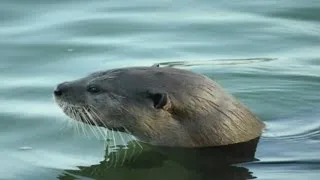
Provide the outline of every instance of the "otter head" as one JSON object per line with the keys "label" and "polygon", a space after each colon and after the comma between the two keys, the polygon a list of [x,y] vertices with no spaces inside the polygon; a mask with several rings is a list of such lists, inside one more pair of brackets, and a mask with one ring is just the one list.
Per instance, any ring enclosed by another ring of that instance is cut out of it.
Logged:
{"label": "otter head", "polygon": [[168,92],[164,89],[166,81],[161,81],[157,82],[152,71],[147,72],[143,69],[119,69],[92,73],[86,77],[72,81],[60,83],[54,90],[54,99],[63,112],[74,120],[92,125],[104,127],[112,130],[126,132],[131,134],[143,141],[150,142],[150,139],[161,139],[160,126],[172,128],[171,124],[178,124],[175,122],[170,122],[171,117],[169,112],[172,104]]}
{"label": "otter head", "polygon": [[93,73],[83,78],[72,81],[59,84],[54,91],[54,96],[57,103],[66,114],[73,119],[85,123],[97,126],[101,126],[113,130],[126,132],[134,136],[140,140],[153,145],[193,147],[214,146],[230,144],[241,142],[255,138],[261,133],[261,124],[247,109],[226,93],[215,83],[209,79],[201,75],[189,71],[170,68],[146,67],[138,67],[134,68],[125,68]]}
{"label": "otter head", "polygon": [[123,131],[125,130],[118,118],[121,117],[121,107],[120,103],[124,97],[113,92],[105,85],[108,78],[104,73],[98,74],[96,73],[84,78],[59,84],[54,91],[54,98],[59,107],[63,110],[64,113],[73,119],[80,122],[85,123],[96,126],[102,126],[112,130]]}

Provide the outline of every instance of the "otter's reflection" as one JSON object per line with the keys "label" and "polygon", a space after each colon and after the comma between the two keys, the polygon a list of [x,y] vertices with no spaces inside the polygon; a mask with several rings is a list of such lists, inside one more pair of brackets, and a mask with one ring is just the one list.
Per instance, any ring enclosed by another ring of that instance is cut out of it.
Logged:
{"label": "otter's reflection", "polygon": [[60,180],[73,179],[79,177],[85,177],[95,179],[128,179],[132,180],[137,179],[150,179],[155,180],[172,179],[176,180],[195,179],[207,179],[242,180],[255,178],[247,168],[234,165],[236,164],[247,162],[256,161],[255,157],[255,153],[259,138],[243,143],[211,148],[181,148],[155,147],[145,144],[141,144],[143,147],[143,151],[132,143],[128,149],[120,147],[120,149],[116,152],[111,152],[107,147],[106,155],[103,161],[99,164],[88,167],[79,167],[80,170],[66,170],[64,174],[59,177]]}

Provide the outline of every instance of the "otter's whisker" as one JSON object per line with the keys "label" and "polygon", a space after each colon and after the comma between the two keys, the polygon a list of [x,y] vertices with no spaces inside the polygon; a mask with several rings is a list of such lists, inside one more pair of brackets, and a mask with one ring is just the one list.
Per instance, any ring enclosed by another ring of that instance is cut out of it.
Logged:
{"label": "otter's whisker", "polygon": [[62,121],[60,125],[61,125],[60,130],[61,132],[68,128],[69,127],[69,123],[70,123],[68,119],[66,118],[65,117],[66,121],[67,122],[63,121]]}
{"label": "otter's whisker", "polygon": [[[73,121],[73,126],[75,127],[75,131],[77,135],[80,135],[80,133],[78,125],[76,121]],[[76,114],[73,108],[71,106],[69,110],[70,112],[70,116],[71,114],[72,118],[76,119]]]}
{"label": "otter's whisker", "polygon": [[109,137],[109,133],[108,135],[109,130],[107,129],[103,129],[104,135],[104,141],[108,141],[107,140]]}
{"label": "otter's whisker", "polygon": [[133,136],[131,132],[126,129],[126,132],[131,136],[133,141],[139,146],[142,151],[143,149],[143,147],[136,138],[137,137]]}
{"label": "otter's whisker", "polygon": [[127,145],[127,144],[124,139],[121,133],[122,132],[117,132],[117,133],[120,137],[121,141],[122,140],[124,146],[123,150],[124,148],[124,156],[122,161],[121,166],[124,164],[127,154],[127,148],[128,150]]}
{"label": "otter's whisker", "polygon": [[76,112],[77,110],[77,114],[75,115],[77,115],[79,120],[79,124],[83,133],[84,136],[88,138],[89,138],[89,135],[86,133],[84,125],[85,121],[84,123],[84,118],[82,113],[81,110],[77,109]]}
{"label": "otter's whisker", "polygon": [[113,142],[115,153],[114,151],[115,155],[115,168],[118,162],[118,157],[117,148],[115,134],[113,130],[112,129]]}
{"label": "otter's whisker", "polygon": [[112,167],[113,162],[114,160],[112,156],[113,155],[112,152],[112,147],[109,146],[111,146],[110,143],[111,137],[110,139],[111,134],[110,130],[107,130],[106,134],[107,133],[108,140],[107,138],[106,143],[107,150],[106,154],[107,152],[106,156],[106,160],[108,163],[107,162],[108,168]]}
{"label": "otter's whisker", "polygon": [[84,129],[82,121],[83,123],[83,121],[81,113],[78,109],[77,112],[78,118],[80,122],[78,122],[79,125],[81,129],[84,136],[87,137],[88,137],[85,132]]}
{"label": "otter's whisker", "polygon": [[[108,144],[105,138],[104,143],[104,149],[108,148]],[[105,137],[108,137],[108,131],[105,132]]]}
{"label": "otter's whisker", "polygon": [[92,129],[96,132],[97,136],[97,139],[101,139],[98,137],[102,136],[103,139],[104,137],[104,133],[98,125],[97,121],[93,117],[90,112],[87,111],[88,116],[89,116],[91,121],[95,124],[95,128]]}
{"label": "otter's whisker", "polygon": [[136,138],[131,134],[130,134],[134,142],[136,142],[137,146],[138,145],[141,149],[142,147]]}
{"label": "otter's whisker", "polygon": [[[74,122],[73,122],[74,121],[69,119],[67,120],[67,124],[69,128],[71,126],[71,127],[75,127],[73,125]],[[72,114],[69,112],[69,114]],[[70,111],[70,110],[67,110]],[[68,108],[69,109],[69,108]]]}
{"label": "otter's whisker", "polygon": [[[73,107],[68,105],[68,103],[62,102],[61,102],[60,106],[65,113],[72,119],[77,119],[75,118],[76,116],[74,110],[74,108]],[[71,122],[68,118],[68,125],[71,125],[72,128],[74,133],[73,135],[74,137],[80,134],[79,131],[78,126],[76,121],[71,120]]]}
{"label": "otter's whisker", "polygon": [[61,128],[60,129],[61,133],[65,128],[67,128],[68,123],[69,121],[66,122],[66,124],[63,120],[61,123]]}
{"label": "otter's whisker", "polygon": [[107,143],[106,144],[108,137],[109,139],[109,132],[108,134],[109,130],[108,129],[104,129],[102,130],[104,134],[103,139],[106,145]]}
{"label": "otter's whisker", "polygon": [[[135,153],[136,145],[133,140],[132,144],[133,148],[132,147],[132,152],[130,156],[129,160],[130,162],[133,158]],[[133,139],[130,132],[125,128],[124,128],[126,133],[130,135],[130,138]],[[130,140],[129,142],[131,142]]]}
{"label": "otter's whisker", "polygon": [[95,125],[97,129],[96,129],[98,132],[98,134],[99,132],[102,137],[104,140],[104,135],[105,135],[101,128],[99,126],[95,118],[92,116],[91,111],[90,112],[87,110],[86,109],[87,114],[91,120]]}
{"label": "otter's whisker", "polygon": [[64,121],[61,121],[60,124],[61,125],[60,130],[60,134],[63,134],[64,132],[69,130],[70,128],[70,120],[68,118],[64,118]]}
{"label": "otter's whisker", "polygon": [[[92,113],[101,124],[105,127],[107,127],[103,121],[98,114],[100,112],[93,106],[89,106],[92,108],[90,109]],[[105,137],[105,133],[102,132],[102,137],[103,135],[104,140],[107,140],[105,139],[109,137]],[[102,131],[101,128],[100,130]],[[95,119],[94,117],[93,119]]]}
{"label": "otter's whisker", "polygon": [[136,142],[140,148],[140,150],[137,155],[135,159],[137,159],[139,155],[143,152],[143,147],[139,142],[137,139]]}
{"label": "otter's whisker", "polygon": [[113,132],[114,131],[110,130],[110,139],[108,139],[108,143],[111,143],[109,144],[108,144],[110,148],[110,159],[109,157],[110,161],[109,164],[110,164],[109,168],[110,166],[112,168],[114,161],[115,163],[116,158],[114,158],[114,154],[115,156],[114,152],[114,148],[112,144],[114,143],[110,142],[113,140],[112,136]]}
{"label": "otter's whisker", "polygon": [[[68,123],[71,127],[73,131],[73,135],[75,138],[76,135],[75,123],[74,125],[75,122],[72,120],[68,119]],[[72,113],[70,110],[69,114],[71,115]]]}
{"label": "otter's whisker", "polygon": [[[89,127],[84,125],[86,124],[89,124],[90,123],[87,116],[86,115],[84,107],[83,109],[82,107],[79,111],[83,120],[83,124],[84,123],[83,125],[82,123],[83,127],[87,128],[85,127]],[[90,129],[93,127],[89,126]],[[87,129],[84,130],[89,131]],[[97,136],[96,135],[96,134],[93,135]],[[94,131],[92,132],[94,133]]]}
{"label": "otter's whisker", "polygon": [[103,114],[101,113],[97,110],[98,109],[93,106],[91,104],[90,106],[93,113],[94,114],[101,124],[103,124],[104,127],[107,127],[105,123],[103,121],[98,114],[98,113]]}
{"label": "otter's whisker", "polygon": [[[90,122],[90,120],[93,122],[89,115],[87,110],[84,108],[81,109],[82,111],[83,118],[87,124],[88,124],[92,124]],[[95,130],[94,127],[93,127],[90,125],[89,126],[89,127],[93,134],[98,140],[99,138],[99,136]]]}
{"label": "otter's whisker", "polygon": [[86,133],[87,133],[89,138],[92,137],[88,134],[90,134],[88,128],[90,129],[91,128],[90,124],[88,127],[87,124],[90,123],[88,119],[88,118],[82,108],[81,110],[82,117],[83,119],[83,123],[82,124],[84,128]]}
{"label": "otter's whisker", "polygon": [[[75,127],[76,127],[76,131],[78,136],[80,135],[80,131],[79,122],[78,121],[74,121]],[[73,109],[71,109],[73,113],[73,116],[76,120],[77,115],[76,111],[72,108]]]}
{"label": "otter's whisker", "polygon": [[[143,149],[143,147],[139,142],[135,136],[133,136],[131,132],[127,130],[127,131],[130,135],[132,139],[134,145],[135,143],[140,149],[136,157],[136,158],[132,159],[134,160],[138,157],[138,155],[142,153]],[[135,145],[134,147],[136,147]]]}
{"label": "otter's whisker", "polygon": [[133,137],[134,141],[138,146],[140,150],[139,151],[135,158],[132,160],[135,160],[139,155],[140,154],[142,153],[143,149],[143,147],[135,137]]}
{"label": "otter's whisker", "polygon": [[124,139],[121,133],[122,132],[117,132],[124,146],[127,147],[127,144]]}

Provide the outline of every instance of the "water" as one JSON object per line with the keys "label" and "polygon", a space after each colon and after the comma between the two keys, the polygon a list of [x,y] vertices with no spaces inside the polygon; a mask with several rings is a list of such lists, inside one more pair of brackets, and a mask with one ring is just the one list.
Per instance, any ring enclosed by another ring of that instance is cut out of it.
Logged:
{"label": "water", "polygon": [[[80,77],[97,70],[140,65],[149,66],[155,63],[172,64],[201,73],[213,78],[252,109],[267,125],[267,129],[260,140],[255,157],[261,161],[237,164],[235,169],[223,169],[226,174],[212,173],[210,179],[233,179],[225,175],[229,172],[235,173],[234,179],[247,179],[247,178],[288,180],[297,179],[318,179],[320,175],[320,142],[320,110],[320,53],[320,5],[320,1],[278,0],[243,2],[245,1],[167,1],[125,0],[112,1],[68,1],[1,0],[0,5],[0,79],[2,83],[0,90],[0,179],[86,179],[90,178],[119,179],[203,179],[201,175],[169,161],[156,165],[158,155],[148,155],[148,161],[139,164],[145,167],[136,169],[122,168],[104,169],[101,165],[105,155],[104,141],[95,138],[93,133],[88,133],[89,138],[69,127],[65,128],[67,119],[52,101],[52,91],[57,83]],[[100,176],[89,168],[99,169]],[[83,167],[81,172],[78,167]],[[241,176],[244,172],[247,176]]]}

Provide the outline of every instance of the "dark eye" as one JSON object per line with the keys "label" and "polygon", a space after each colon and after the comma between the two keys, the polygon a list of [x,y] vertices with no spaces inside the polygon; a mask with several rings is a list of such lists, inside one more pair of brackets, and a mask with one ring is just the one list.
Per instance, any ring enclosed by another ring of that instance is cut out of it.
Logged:
{"label": "dark eye", "polygon": [[89,85],[87,89],[88,92],[92,93],[96,93],[100,92],[100,88],[94,85]]}

